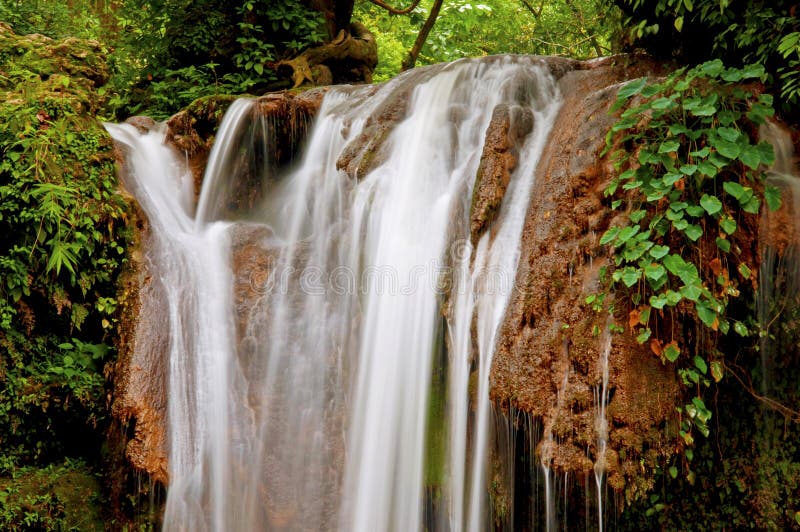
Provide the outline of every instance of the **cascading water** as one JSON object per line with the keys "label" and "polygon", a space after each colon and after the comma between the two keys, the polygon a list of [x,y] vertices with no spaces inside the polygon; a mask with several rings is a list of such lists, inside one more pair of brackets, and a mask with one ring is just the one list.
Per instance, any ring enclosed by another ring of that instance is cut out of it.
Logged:
{"label": "cascading water", "polygon": [[[428,528],[483,530],[489,527],[486,483],[490,427],[489,375],[498,332],[514,283],[523,224],[538,160],[561,102],[555,82],[539,59],[506,57],[482,61],[469,60],[412,71],[380,87],[335,88],[326,95],[302,157],[292,169],[246,161],[261,125],[249,99],[234,103],[221,126],[205,175],[196,216],[192,213],[188,171],[163,143],[163,132],[138,133],[131,125],[107,126],[116,140],[129,147],[130,187],[151,222],[154,242],[147,256],[169,309],[169,483],[164,530],[418,530]],[[520,146],[517,165],[493,225],[480,238],[474,251],[468,246],[470,201],[484,137],[494,109],[501,104],[532,111],[533,127]],[[251,209],[228,209],[242,173],[262,175],[264,195]],[[266,259],[267,271],[245,279],[249,302],[241,302],[237,291],[244,269],[236,257],[245,241]],[[375,115],[389,110],[404,117],[391,131],[374,132]],[[448,439],[438,454],[432,447],[431,426],[441,426]],[[474,419],[470,419],[470,374],[477,369]],[[356,170],[346,171],[345,155],[361,149]],[[447,386],[432,386],[432,374],[444,370]],[[430,505],[424,499],[435,492],[447,502]],[[449,411],[440,419],[430,419],[444,403]],[[383,144],[358,147],[370,135]],[[426,507],[442,515],[426,516]]]}
{"label": "cascading water", "polygon": [[772,384],[776,351],[780,345],[776,340],[780,340],[781,332],[774,327],[777,318],[794,308],[800,295],[800,175],[795,165],[794,149],[789,134],[775,123],[767,122],[761,129],[761,137],[772,144],[775,154],[775,161],[767,176],[767,183],[780,190],[783,206],[777,213],[765,212],[761,231],[767,236],[761,239],[761,266],[759,274],[759,289],[757,303],[757,310],[762,329],[760,350],[762,366],[761,393],[770,397],[774,392]]}

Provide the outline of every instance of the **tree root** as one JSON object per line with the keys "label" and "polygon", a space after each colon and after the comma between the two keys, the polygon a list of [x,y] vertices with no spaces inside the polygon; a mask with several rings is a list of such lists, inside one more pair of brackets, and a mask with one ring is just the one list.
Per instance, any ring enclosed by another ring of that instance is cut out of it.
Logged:
{"label": "tree root", "polygon": [[350,25],[348,32],[342,29],[334,40],[317,47],[308,49],[294,58],[278,62],[276,66],[279,73],[290,73],[294,89],[306,83],[313,85],[326,85],[334,83],[363,81],[368,83],[372,81],[372,73],[377,63],[377,45],[374,35],[362,24],[355,22]]}

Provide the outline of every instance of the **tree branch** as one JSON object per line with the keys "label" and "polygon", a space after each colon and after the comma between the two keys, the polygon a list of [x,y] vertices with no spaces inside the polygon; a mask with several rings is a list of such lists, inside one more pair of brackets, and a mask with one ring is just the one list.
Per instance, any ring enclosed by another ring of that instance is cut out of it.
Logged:
{"label": "tree branch", "polygon": [[413,0],[412,4],[406,8],[401,9],[393,7],[387,4],[382,0],[368,0],[372,3],[388,11],[393,14],[400,15],[408,14],[416,8],[419,4],[421,0]]}
{"label": "tree branch", "polygon": [[544,4],[544,0],[542,0],[540,4],[538,9],[534,9],[532,5],[526,0],[519,0],[522,4],[537,20],[540,18],[543,8]]}
{"label": "tree branch", "polygon": [[588,37],[592,46],[595,50],[597,57],[602,57],[602,50],[594,34],[590,34],[585,30],[586,24],[585,19],[581,10],[576,7],[572,0],[565,0],[567,4],[573,12],[574,15],[579,19],[581,27],[580,26],[580,31],[584,36]]}
{"label": "tree branch", "polygon": [[[755,392],[751,382],[746,382],[734,369],[735,365],[725,361],[725,367],[752,397],[764,404],[768,408],[777,412],[783,415],[785,419],[790,420],[796,423],[800,423],[800,412],[796,411],[777,401],[766,396],[763,396]],[[747,373],[742,370],[743,373]],[[737,367],[737,369],[742,369]]]}
{"label": "tree branch", "polygon": [[435,0],[428,17],[419,32],[413,46],[408,55],[402,62],[402,70],[404,71],[413,68],[416,63],[419,53],[435,23],[443,3],[443,0]]}

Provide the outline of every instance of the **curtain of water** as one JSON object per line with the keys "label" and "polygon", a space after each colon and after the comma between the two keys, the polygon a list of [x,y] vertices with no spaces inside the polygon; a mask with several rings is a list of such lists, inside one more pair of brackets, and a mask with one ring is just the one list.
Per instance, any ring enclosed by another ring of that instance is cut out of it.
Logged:
{"label": "curtain of water", "polygon": [[[116,140],[129,146],[133,191],[151,222],[156,242],[149,257],[170,309],[169,396],[170,481],[164,527],[168,530],[419,530],[423,527],[424,495],[432,482],[445,497],[443,526],[456,530],[487,528],[486,473],[490,429],[489,374],[498,330],[514,283],[522,229],[538,159],[561,101],[553,78],[535,58],[509,58],[463,62],[412,71],[379,88],[337,88],[327,93],[301,159],[292,169],[256,168],[246,160],[259,124],[249,100],[235,102],[221,126],[204,179],[197,216],[192,213],[187,171],[163,144],[163,132],[140,135],[130,126],[108,126]],[[469,247],[469,206],[485,133],[495,107],[501,103],[531,109],[535,118],[495,224],[483,235],[474,253]],[[357,178],[340,169],[343,154],[357,146],[379,113],[389,108],[403,110],[404,118],[387,134],[379,163]],[[245,279],[251,300],[247,306],[233,296],[243,267],[234,259],[245,238],[261,252],[269,265],[266,275]],[[229,208],[243,166],[270,181],[264,199],[245,213]],[[428,447],[432,405],[446,401],[448,413],[432,423],[447,427],[446,466],[433,475],[434,452]],[[434,356],[447,345],[447,386],[431,388]],[[477,368],[477,415],[469,422],[469,375]],[[454,309],[443,341],[442,303],[449,297]],[[477,352],[469,338],[476,319]]]}

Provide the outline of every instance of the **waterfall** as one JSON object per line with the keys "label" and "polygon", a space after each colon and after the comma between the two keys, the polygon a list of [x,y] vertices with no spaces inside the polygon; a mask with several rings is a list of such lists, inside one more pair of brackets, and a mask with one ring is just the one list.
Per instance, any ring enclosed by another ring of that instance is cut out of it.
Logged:
{"label": "waterfall", "polygon": [[788,132],[772,122],[767,122],[760,130],[761,137],[772,144],[776,159],[767,175],[767,184],[777,188],[781,191],[782,208],[773,213],[766,209],[762,222],[761,259],[757,305],[757,312],[761,328],[760,350],[762,367],[761,391],[766,397],[775,394],[772,384],[776,351],[780,349],[782,333],[776,325],[777,318],[796,307],[800,298],[800,176],[795,164],[794,148]]}
{"label": "waterfall", "polygon": [[[504,57],[464,61],[413,70],[379,87],[337,87],[327,92],[301,155],[291,165],[275,166],[267,156],[252,157],[267,136],[252,99],[235,101],[221,125],[205,173],[196,214],[187,166],[165,145],[162,129],[141,134],[130,125],[108,125],[114,140],[128,148],[129,187],[150,221],[153,239],[146,256],[161,298],[141,311],[158,313],[158,303],[169,308],[161,324],[169,330],[169,485],[164,530],[305,530],[410,531],[428,528],[483,530],[490,528],[487,490],[492,428],[489,375],[499,331],[515,281],[522,229],[538,161],[561,103],[558,88],[546,65],[538,58]],[[533,127],[520,142],[517,159],[495,219],[471,248],[470,207],[485,135],[495,109],[502,104],[533,114]],[[240,182],[252,183],[255,175],[262,187],[248,204],[236,196]]]}

